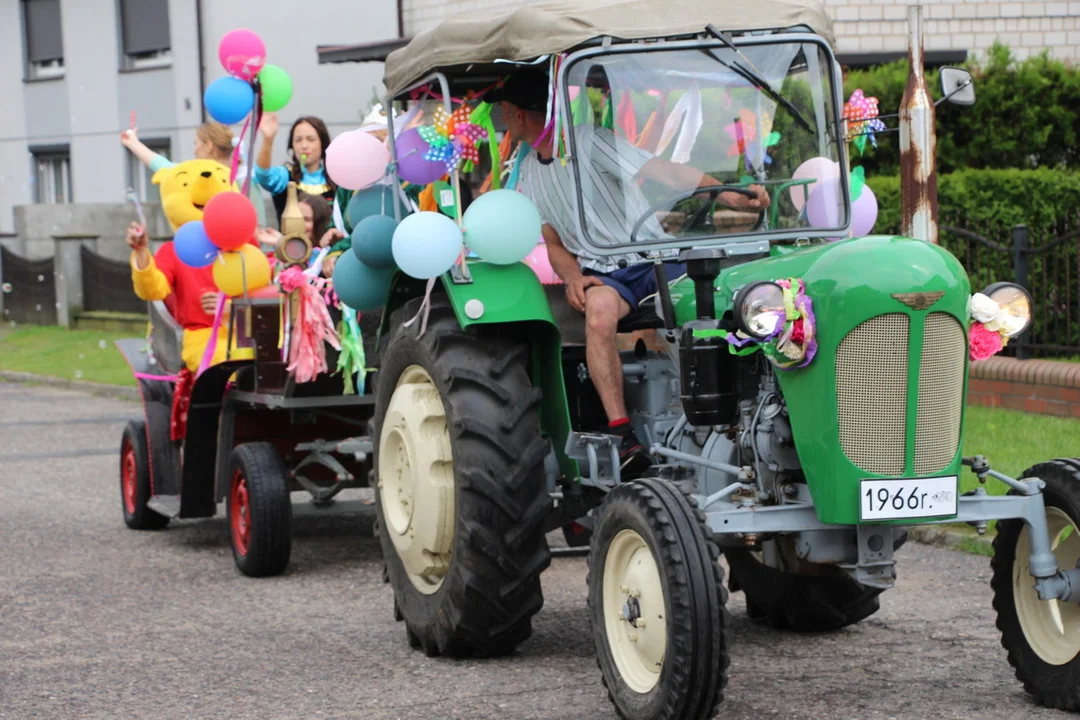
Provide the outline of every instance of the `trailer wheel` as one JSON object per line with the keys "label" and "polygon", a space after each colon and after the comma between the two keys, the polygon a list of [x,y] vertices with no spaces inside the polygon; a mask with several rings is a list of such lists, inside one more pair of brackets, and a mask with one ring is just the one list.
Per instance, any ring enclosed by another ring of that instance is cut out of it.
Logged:
{"label": "trailer wheel", "polygon": [[418,336],[418,326],[402,326],[419,308],[418,298],[394,313],[376,385],[376,499],[380,541],[399,616],[404,620],[409,643],[430,655],[485,656],[507,654],[531,635],[531,619],[544,604],[539,575],[551,562],[543,525],[552,505],[542,466],[551,445],[541,437],[538,409],[541,393],[532,387],[527,371],[528,347],[521,342],[462,330],[445,299],[435,296],[424,335]]}
{"label": "trailer wheel", "polygon": [[251,577],[261,577],[279,574],[285,570],[290,560],[292,509],[285,468],[274,446],[266,441],[241,444],[233,450],[230,463],[231,479],[226,500],[230,542],[237,567],[244,574]]}
{"label": "trailer wheel", "polygon": [[[1029,534],[1025,521],[1014,519],[998,521],[992,561],[993,604],[1003,647],[1008,651],[1008,660],[1025,689],[1038,704],[1071,712],[1080,709],[1080,604],[1039,599],[1029,568],[1030,547]],[[1074,569],[1080,560],[1080,459],[1059,459],[1032,466],[1021,477],[1038,477],[1046,483],[1043,493],[1052,551],[1056,558],[1059,569]]]}
{"label": "trailer wheel", "polygon": [[133,420],[128,422],[123,432],[120,456],[120,486],[124,521],[129,528],[139,530],[158,530],[167,526],[171,519],[154,511],[146,506],[152,495],[150,472],[150,463],[145,422],[141,420]]}
{"label": "trailer wheel", "polygon": [[700,720],[714,717],[723,698],[729,662],[729,619],[718,548],[709,538],[704,515],[685,494],[667,481],[649,478],[627,482],[611,490],[599,513],[589,558],[588,601],[598,665],[615,709],[624,720]]}

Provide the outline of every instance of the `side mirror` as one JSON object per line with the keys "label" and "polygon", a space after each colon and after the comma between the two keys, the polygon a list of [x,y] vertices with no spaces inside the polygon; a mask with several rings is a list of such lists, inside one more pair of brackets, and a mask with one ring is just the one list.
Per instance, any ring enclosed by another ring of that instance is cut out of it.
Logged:
{"label": "side mirror", "polygon": [[954,104],[965,106],[973,105],[975,101],[975,93],[974,84],[970,72],[960,68],[947,66],[940,69],[940,74],[943,96],[935,105],[947,100]]}

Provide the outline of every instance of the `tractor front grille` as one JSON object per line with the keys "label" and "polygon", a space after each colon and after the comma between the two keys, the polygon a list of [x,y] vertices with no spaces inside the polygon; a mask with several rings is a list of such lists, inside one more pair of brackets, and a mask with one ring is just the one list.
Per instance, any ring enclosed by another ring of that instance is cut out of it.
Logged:
{"label": "tractor front grille", "polygon": [[915,447],[909,449],[906,443],[910,317],[902,313],[890,313],[874,317],[855,327],[840,344],[837,355],[837,406],[841,447],[850,461],[867,472],[890,476],[904,476],[908,453],[913,453],[915,474],[930,474],[945,468],[954,457],[959,443],[965,363],[967,349],[963,328],[950,314],[937,312],[928,314],[925,322],[919,371]]}
{"label": "tractor front grille", "polygon": [[880,475],[902,475],[905,467],[905,437],[907,394],[909,317],[902,313],[889,313],[872,318],[855,327],[841,342],[837,355],[837,396],[841,447],[850,461],[864,470]]}
{"label": "tractor front grille", "polygon": [[928,474],[940,471],[952,461],[957,451],[960,437],[966,346],[963,328],[955,318],[947,313],[936,312],[928,315],[925,326],[919,373],[919,390],[915,446],[914,469],[916,474]]}

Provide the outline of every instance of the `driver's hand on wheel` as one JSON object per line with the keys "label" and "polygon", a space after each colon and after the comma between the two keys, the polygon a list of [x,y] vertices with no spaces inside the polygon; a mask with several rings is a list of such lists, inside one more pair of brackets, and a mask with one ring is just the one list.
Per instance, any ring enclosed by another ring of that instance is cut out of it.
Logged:
{"label": "driver's hand on wheel", "polygon": [[753,191],[756,195],[756,199],[744,198],[747,207],[756,210],[760,210],[768,208],[771,203],[771,199],[767,191],[763,186],[757,184],[748,186],[748,190]]}
{"label": "driver's hand on wheel", "polygon": [[588,287],[603,285],[603,283],[598,277],[592,276],[580,275],[565,285],[565,289],[567,300],[574,309],[580,312],[584,312],[585,306],[585,292]]}

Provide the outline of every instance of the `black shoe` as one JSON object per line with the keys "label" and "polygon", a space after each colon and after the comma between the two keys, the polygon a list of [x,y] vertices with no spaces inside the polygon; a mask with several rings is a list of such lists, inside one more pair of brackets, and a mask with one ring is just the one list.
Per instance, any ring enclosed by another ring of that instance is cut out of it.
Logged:
{"label": "black shoe", "polygon": [[652,465],[652,458],[631,430],[624,437],[620,447],[620,477],[622,481],[632,480],[642,476]]}

